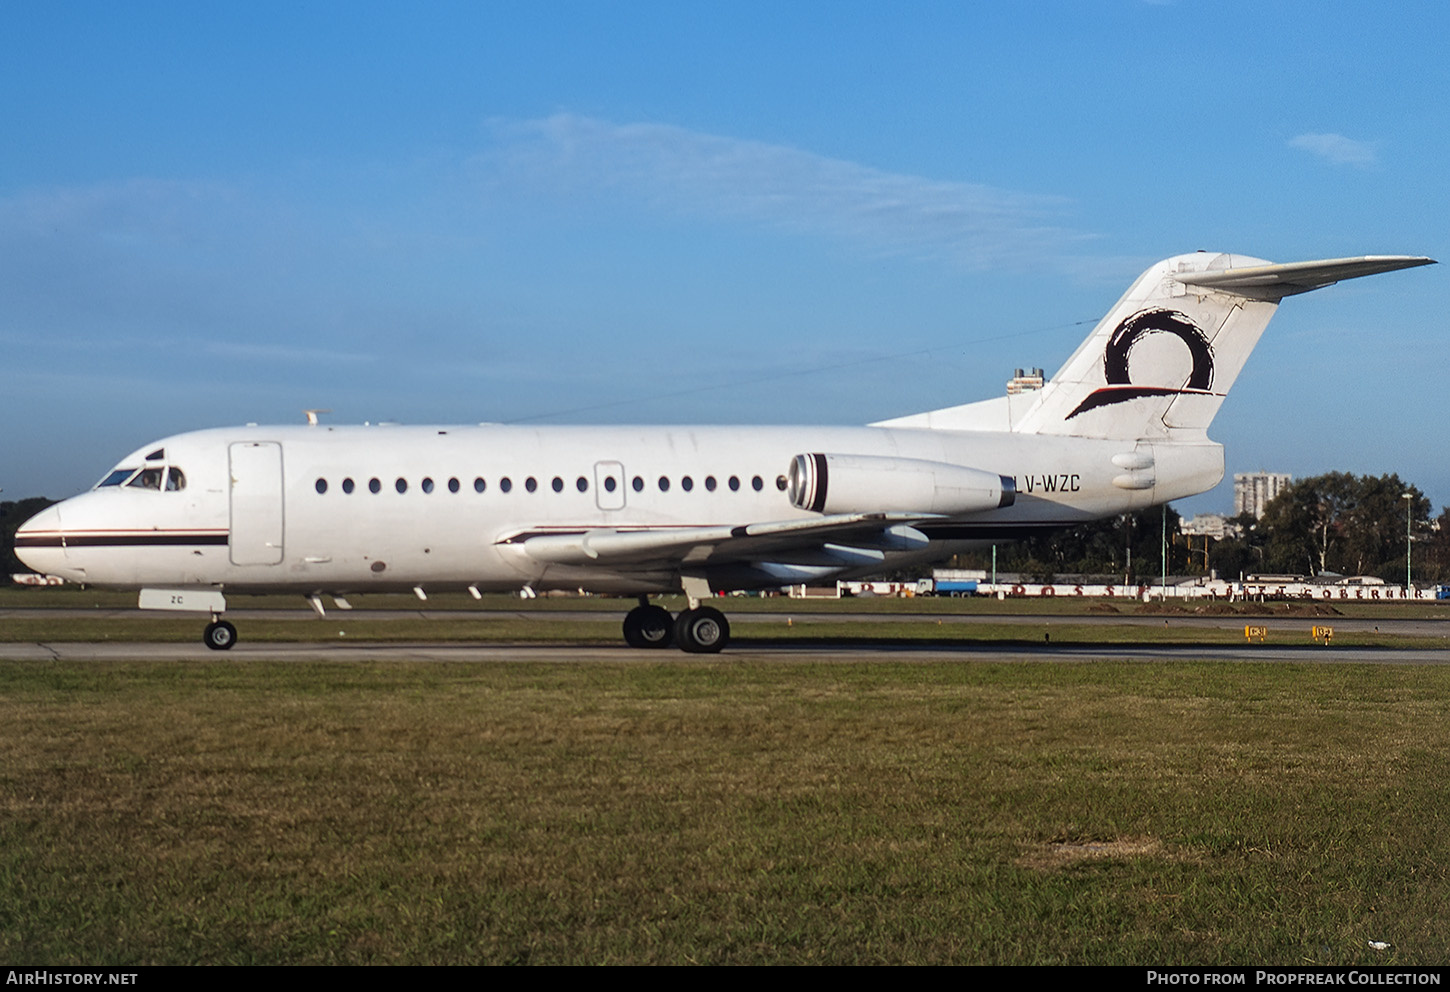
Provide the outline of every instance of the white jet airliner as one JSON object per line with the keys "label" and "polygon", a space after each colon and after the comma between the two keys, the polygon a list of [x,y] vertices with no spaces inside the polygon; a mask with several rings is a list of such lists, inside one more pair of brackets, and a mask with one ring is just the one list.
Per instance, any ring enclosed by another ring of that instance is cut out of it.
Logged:
{"label": "white jet airliner", "polygon": [[[184,433],[147,444],[124,459],[90,491],[50,507],[18,529],[16,552],[34,570],[81,583],[140,590],[140,607],[210,612],[203,642],[217,650],[233,646],[237,630],[222,618],[226,593],[299,592],[321,613],[324,594],[346,609],[348,594],[382,591],[579,589],[639,597],[622,624],[629,645],[718,652],[730,638],[727,618],[704,602],[715,592],[856,577],[1186,497],[1214,487],[1223,475],[1223,448],[1206,437],[1211,421],[1281,299],[1350,278],[1433,263],[1424,257],[1374,256],[1283,264],[1227,254],[1197,253],[1174,257],[1148,268],[1043,389],[856,427],[254,426]],[[683,590],[690,606],[674,618],[648,596]]]}

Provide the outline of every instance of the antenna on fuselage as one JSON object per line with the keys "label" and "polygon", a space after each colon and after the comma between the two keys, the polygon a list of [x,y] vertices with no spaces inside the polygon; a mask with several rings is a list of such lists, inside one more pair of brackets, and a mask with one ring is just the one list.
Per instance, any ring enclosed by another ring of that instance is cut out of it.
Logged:
{"label": "antenna on fuselage", "polygon": [[319,414],[329,414],[333,412],[331,409],[308,409],[303,411],[306,417],[308,426],[317,426],[319,423]]}

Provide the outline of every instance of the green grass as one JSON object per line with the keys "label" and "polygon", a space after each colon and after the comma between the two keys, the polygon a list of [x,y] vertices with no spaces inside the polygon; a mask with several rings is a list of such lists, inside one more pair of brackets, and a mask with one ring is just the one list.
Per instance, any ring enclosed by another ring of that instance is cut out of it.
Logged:
{"label": "green grass", "polygon": [[1450,833],[1444,829],[1450,667],[1211,664],[762,663],[746,657],[611,664],[7,663],[0,665],[0,956],[11,963],[1318,963],[1437,963],[1450,945]]}

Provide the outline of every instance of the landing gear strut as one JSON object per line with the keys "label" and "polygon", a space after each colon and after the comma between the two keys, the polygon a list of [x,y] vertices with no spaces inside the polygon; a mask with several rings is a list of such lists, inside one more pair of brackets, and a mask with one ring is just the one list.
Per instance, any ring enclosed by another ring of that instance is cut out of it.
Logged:
{"label": "landing gear strut", "polygon": [[664,648],[672,644],[689,653],[717,653],[729,642],[729,622],[721,612],[709,606],[684,610],[676,617],[672,618],[668,611],[656,605],[651,605],[641,596],[641,603],[626,615],[623,625],[624,639],[633,648]]}
{"label": "landing gear strut", "polygon": [[224,620],[215,619],[204,628],[203,641],[207,647],[213,650],[229,650],[237,641],[237,631],[234,625]]}

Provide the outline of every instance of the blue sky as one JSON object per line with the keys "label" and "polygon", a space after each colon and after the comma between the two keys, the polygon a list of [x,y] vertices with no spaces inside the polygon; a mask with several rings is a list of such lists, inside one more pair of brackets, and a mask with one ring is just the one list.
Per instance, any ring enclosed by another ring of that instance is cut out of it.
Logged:
{"label": "blue sky", "polygon": [[[10,1],[0,12],[0,484],[7,499],[85,489],[124,453],[170,432],[242,422],[301,422],[303,408],[332,408],[331,421],[857,423],[998,395],[1014,366],[1057,368],[1139,272],[1158,258],[1202,248],[1286,261],[1377,252],[1450,257],[1447,193],[1450,6],[1439,4],[1045,2],[1029,4],[865,3],[49,3]],[[1227,471],[1396,473],[1450,504],[1444,331],[1449,267],[1369,278],[1286,301],[1210,432],[1227,446]],[[1178,506],[1186,512],[1230,509],[1229,485]]]}

